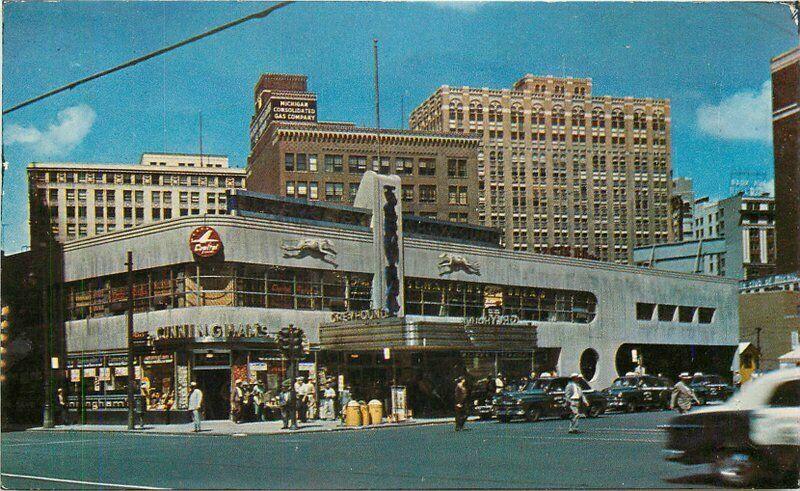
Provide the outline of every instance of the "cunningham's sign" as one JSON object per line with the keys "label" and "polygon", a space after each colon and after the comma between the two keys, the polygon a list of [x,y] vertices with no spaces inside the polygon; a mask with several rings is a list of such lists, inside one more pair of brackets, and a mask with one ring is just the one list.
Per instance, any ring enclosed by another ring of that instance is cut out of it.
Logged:
{"label": "cunningham's sign", "polygon": [[264,338],[274,338],[269,332],[267,326],[258,323],[248,324],[242,324],[227,323],[223,324],[182,324],[159,327],[156,331],[155,341],[187,339],[192,340],[200,338],[231,339]]}

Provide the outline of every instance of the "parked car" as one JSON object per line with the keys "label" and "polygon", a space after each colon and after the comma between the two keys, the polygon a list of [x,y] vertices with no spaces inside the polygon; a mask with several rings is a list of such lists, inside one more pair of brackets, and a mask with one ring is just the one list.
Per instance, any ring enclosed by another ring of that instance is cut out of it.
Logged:
{"label": "parked car", "polygon": [[648,375],[640,375],[633,373],[629,373],[614,380],[612,385],[602,391],[608,400],[608,410],[621,410],[627,412],[633,412],[645,409],[668,409],[671,395],[672,384],[667,378]]}
{"label": "parked car", "polygon": [[[529,421],[536,421],[543,417],[553,416],[567,418],[570,414],[570,410],[564,400],[564,392],[570,377],[548,377],[532,381],[522,390],[507,392],[498,397],[495,406],[495,413],[499,422],[507,422],[513,419],[525,419]],[[586,414],[591,417],[595,417],[605,412],[607,404],[606,397],[601,393],[592,389],[586,381],[581,380],[580,385],[589,401],[589,406],[586,410]]]}
{"label": "parked car", "polygon": [[474,385],[471,392],[471,396],[473,400],[473,408],[472,413],[476,415],[482,420],[488,420],[494,418],[494,404],[495,400],[498,396],[496,395],[494,378],[486,378],[477,381]]}
{"label": "parked car", "polygon": [[715,472],[727,485],[746,486],[774,480],[797,485],[800,471],[800,368],[791,368],[768,373],[747,383],[728,401],[720,405],[704,407],[673,418],[665,428],[668,434],[665,452],[666,459],[689,465],[711,463]]}
{"label": "parked car", "polygon": [[704,374],[699,372],[694,374],[689,386],[693,390],[700,401],[701,405],[714,401],[726,401],[734,393],[734,388],[730,385],[724,382],[720,376],[712,374]]}

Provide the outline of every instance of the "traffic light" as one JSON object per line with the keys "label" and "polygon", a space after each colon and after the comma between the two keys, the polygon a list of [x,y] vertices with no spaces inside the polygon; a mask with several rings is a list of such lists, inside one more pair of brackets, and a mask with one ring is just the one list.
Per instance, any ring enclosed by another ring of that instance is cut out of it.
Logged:
{"label": "traffic light", "polygon": [[289,328],[281,328],[278,333],[278,346],[281,352],[285,354],[288,354],[291,348],[291,337],[290,333]]}
{"label": "traffic light", "polygon": [[299,356],[303,351],[303,332],[301,329],[293,328],[292,331],[292,348],[294,355]]}
{"label": "traffic light", "polygon": [[6,359],[9,322],[9,317],[10,309],[7,305],[0,308],[0,372],[0,382],[5,382],[5,373],[3,373],[7,364]]}

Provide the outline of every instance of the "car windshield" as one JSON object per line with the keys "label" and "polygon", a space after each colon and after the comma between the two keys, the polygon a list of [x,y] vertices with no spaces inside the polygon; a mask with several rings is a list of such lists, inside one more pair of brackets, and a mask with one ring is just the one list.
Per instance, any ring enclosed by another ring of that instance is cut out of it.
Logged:
{"label": "car windshield", "polygon": [[542,390],[546,389],[549,382],[548,380],[544,380],[541,379],[529,382],[525,390]]}
{"label": "car windshield", "polygon": [[721,377],[714,375],[705,375],[703,376],[697,376],[693,377],[692,383],[697,384],[721,384],[722,382]]}
{"label": "car windshield", "polygon": [[627,378],[619,378],[614,381],[612,385],[615,387],[635,387],[637,382],[635,378],[631,378],[625,377]]}

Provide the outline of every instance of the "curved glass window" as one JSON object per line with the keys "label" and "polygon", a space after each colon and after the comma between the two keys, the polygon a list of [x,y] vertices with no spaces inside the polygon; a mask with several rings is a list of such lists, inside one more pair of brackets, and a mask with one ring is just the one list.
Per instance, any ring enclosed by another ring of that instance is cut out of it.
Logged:
{"label": "curved glass window", "polygon": [[480,317],[488,313],[495,313],[503,315],[518,315],[521,320],[552,322],[590,323],[596,316],[597,297],[592,292],[539,288],[504,286],[487,284],[414,278],[405,278],[405,312],[409,315],[468,317]]}
{"label": "curved glass window", "polygon": [[[327,311],[356,311],[370,308],[372,274],[224,262],[203,264],[191,263],[176,266],[135,272],[133,290],[135,313],[175,308],[199,306],[231,306]],[[122,274],[69,283],[65,285],[67,320],[118,315],[124,314],[127,307],[127,276]]]}

